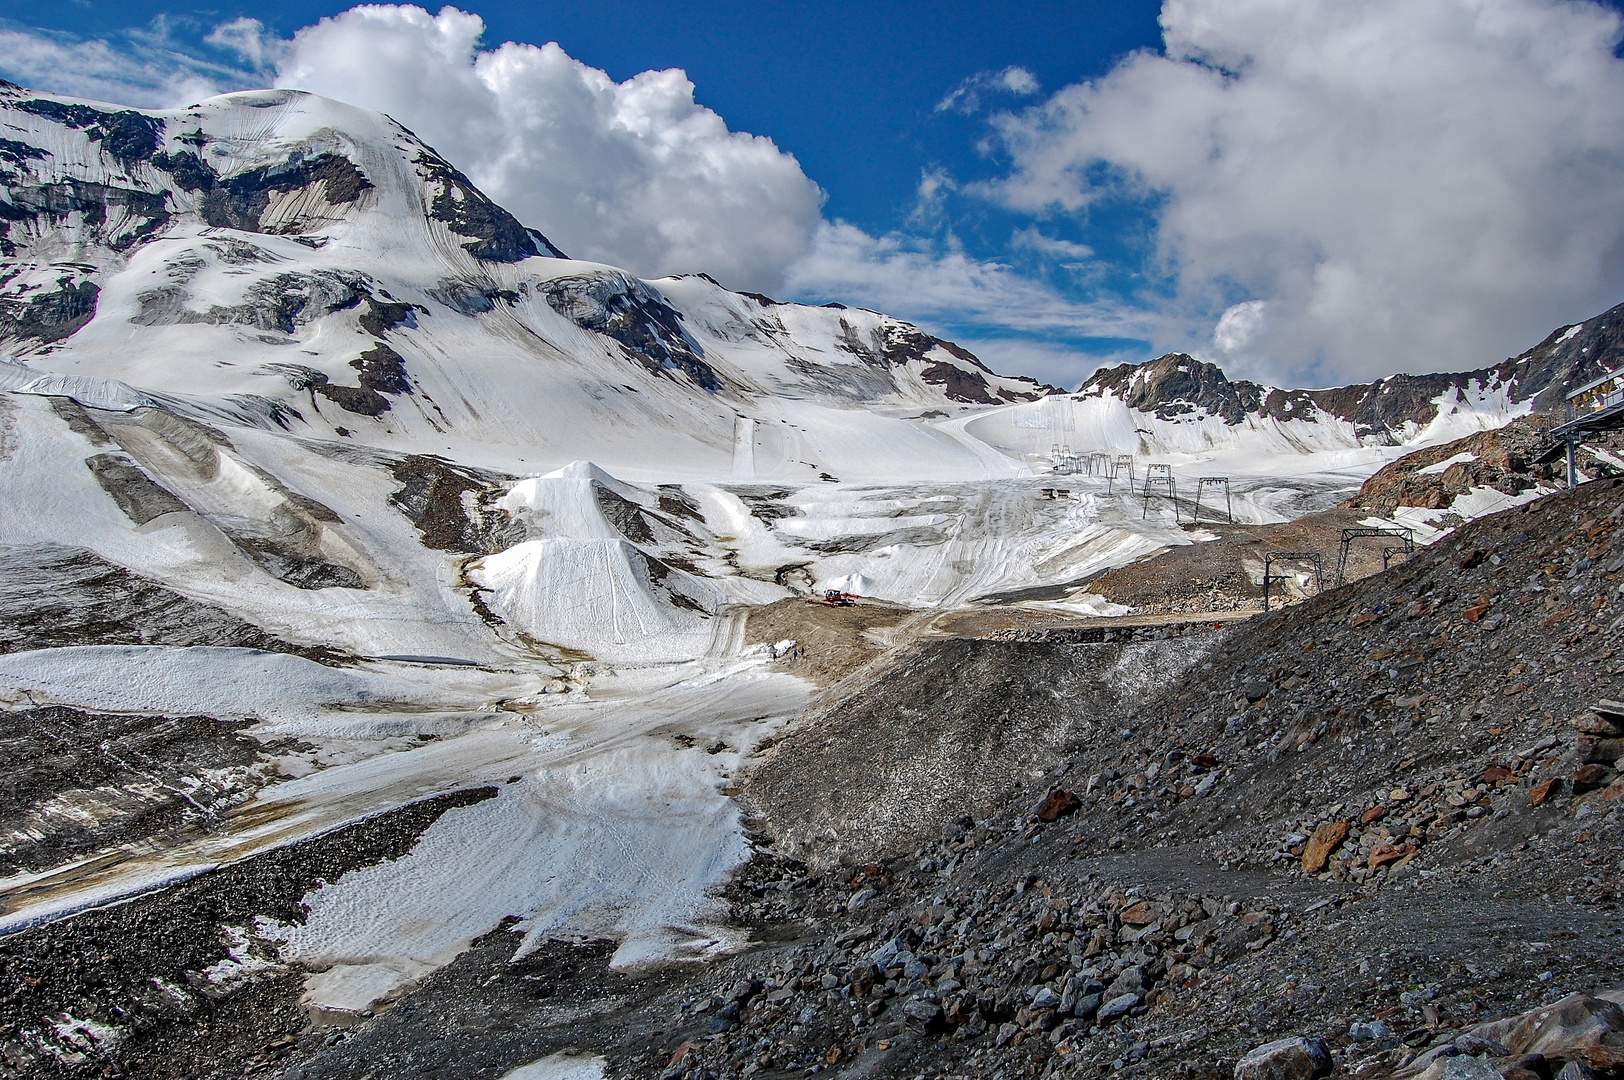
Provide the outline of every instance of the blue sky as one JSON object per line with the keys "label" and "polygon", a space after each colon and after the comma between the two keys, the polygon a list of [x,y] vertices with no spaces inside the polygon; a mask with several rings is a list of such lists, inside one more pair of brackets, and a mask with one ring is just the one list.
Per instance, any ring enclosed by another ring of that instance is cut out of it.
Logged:
{"label": "blue sky", "polygon": [[[705,269],[734,287],[877,307],[963,341],[998,367],[1073,385],[1099,362],[1187,349],[1241,374],[1297,385],[1488,364],[1530,346],[1552,328],[1624,300],[1624,78],[1617,11],[1597,3],[1542,0],[1245,0],[1039,4],[705,3],[475,4],[441,10],[300,3],[19,2],[0,16],[0,75],[37,88],[157,108],[256,84],[294,85],[388,111],[438,146],[510,208],[572,250],[646,275]],[[642,73],[680,68],[690,83]]]}

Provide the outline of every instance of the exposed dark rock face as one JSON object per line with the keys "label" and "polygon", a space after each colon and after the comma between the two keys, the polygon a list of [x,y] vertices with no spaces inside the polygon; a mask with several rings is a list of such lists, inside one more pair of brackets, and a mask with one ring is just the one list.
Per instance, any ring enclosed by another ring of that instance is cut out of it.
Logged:
{"label": "exposed dark rock face", "polygon": [[243,304],[211,307],[201,312],[185,307],[187,292],[177,284],[140,295],[141,310],[131,321],[146,326],[182,324],[239,325],[290,334],[302,325],[333,312],[353,308],[369,297],[364,277],[358,274],[318,270],[311,274],[285,273],[253,284],[247,289]]}
{"label": "exposed dark rock face", "polygon": [[85,130],[91,141],[100,143],[103,150],[128,170],[153,156],[160,144],[163,125],[160,120],[131,110],[109,111],[78,103],[66,103],[42,99],[33,99],[16,103],[14,107],[22,111],[43,117],[72,128]]}
{"label": "exposed dark rock face", "polygon": [[283,375],[294,388],[311,392],[313,405],[317,395],[356,415],[376,417],[391,410],[392,406],[386,395],[412,394],[413,390],[404,358],[387,344],[379,341],[349,364],[359,372],[356,386],[334,383],[327,374],[306,366],[287,364],[268,365],[267,370]]}
{"label": "exposed dark rock face", "polygon": [[[293,157],[283,164],[248,171],[226,179],[204,184],[201,189],[207,192],[202,212],[208,225],[250,232],[272,231],[285,232],[303,231],[298,221],[270,230],[265,229],[261,220],[273,193],[299,190],[323,181],[325,201],[331,206],[351,204],[374,186],[351,161],[339,155],[327,153],[306,159]],[[202,182],[202,178],[193,173],[193,179]]]}
{"label": "exposed dark rock face", "polygon": [[408,378],[404,359],[386,344],[377,341],[374,346],[350,362],[350,366],[360,371],[359,384],[365,388],[379,393],[406,394],[413,392]]}
{"label": "exposed dark rock face", "polygon": [[386,299],[380,300],[368,292],[365,297],[366,310],[359,319],[362,329],[378,337],[400,326],[415,327],[417,310],[413,305]]}
{"label": "exposed dark rock face", "polygon": [[57,291],[32,294],[25,300],[0,297],[0,341],[24,340],[47,344],[67,338],[84,326],[94,317],[99,290],[97,285],[89,281],[75,281],[71,275],[59,279]]}
{"label": "exposed dark rock face", "polygon": [[1250,417],[1313,419],[1318,409],[1353,424],[1361,438],[1388,443],[1400,442],[1408,430],[1425,426],[1437,417],[1439,399],[1499,387],[1513,404],[1532,401],[1533,412],[1558,412],[1567,390],[1624,365],[1624,304],[1579,324],[1558,328],[1536,347],[1496,365],[1466,372],[1414,375],[1400,373],[1372,382],[1317,390],[1281,390],[1246,381],[1231,381],[1219,367],[1176,352],[1142,364],[1126,364],[1097,371],[1076,391],[1078,396],[1113,395],[1136,409],[1167,420],[1203,411],[1236,426]]}
{"label": "exposed dark rock face", "polygon": [[[973,404],[997,404],[1038,399],[1054,388],[1031,382],[1031,391],[996,390],[984,376],[992,373],[976,356],[953,343],[927,335],[912,325],[887,321],[865,340],[847,320],[841,319],[843,337],[837,344],[845,350],[880,366],[902,366],[914,361],[924,365],[919,376],[925,383],[943,387],[944,394],[953,400]],[[961,363],[950,363],[930,355],[939,349]]]}
{"label": "exposed dark rock face", "polygon": [[126,252],[162,229],[171,218],[165,194],[72,179],[40,184],[18,178],[10,182],[11,204],[0,203],[0,219],[8,223],[6,234],[0,244],[0,254],[15,255],[19,242],[66,225],[70,214],[81,214],[81,226],[89,233],[88,239],[100,241],[115,251]]}
{"label": "exposed dark rock face", "polygon": [[416,526],[426,547],[464,554],[491,554],[524,540],[524,526],[512,520],[506,512],[492,505],[500,475],[484,473],[430,455],[412,455],[396,463],[390,471],[403,486],[390,496],[390,502]]}
{"label": "exposed dark rock face", "polygon": [[480,192],[466,177],[438,155],[424,150],[414,162],[425,182],[440,186],[430,205],[431,215],[459,235],[471,238],[463,247],[478,258],[496,262],[514,262],[536,255],[562,255],[546,238],[522,225],[509,213]]}
{"label": "exposed dark rock face", "polygon": [[1229,424],[1240,424],[1247,414],[1260,411],[1264,398],[1264,388],[1249,382],[1231,382],[1216,365],[1199,361],[1185,354],[1168,354],[1144,364],[1126,364],[1096,372],[1078,391],[1079,396],[1100,396],[1108,393],[1121,399],[1131,408],[1153,413],[1162,419],[1175,419],[1200,409],[1223,418]]}
{"label": "exposed dark rock face", "polygon": [[471,282],[449,279],[440,282],[438,286],[426,291],[431,298],[466,316],[474,316],[494,310],[499,293],[495,290],[479,286]]}
{"label": "exposed dark rock face", "polygon": [[702,349],[681,326],[681,315],[660,297],[631,278],[616,274],[558,278],[541,285],[546,302],[556,311],[585,329],[613,338],[654,373],[681,371],[700,387],[714,394],[723,384],[714,370],[704,361]]}

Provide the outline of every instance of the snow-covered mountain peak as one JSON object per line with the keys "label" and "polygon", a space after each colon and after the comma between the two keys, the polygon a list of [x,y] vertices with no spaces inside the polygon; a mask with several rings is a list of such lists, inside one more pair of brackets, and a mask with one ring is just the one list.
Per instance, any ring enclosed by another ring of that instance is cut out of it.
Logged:
{"label": "snow-covered mountain peak", "polygon": [[[590,456],[615,468],[734,473],[742,421],[811,431],[788,413],[805,408],[860,413],[821,449],[800,448],[801,436],[775,434],[753,459],[752,474],[851,475],[862,467],[845,459],[887,417],[1033,399],[1048,389],[1029,380],[998,377],[968,353],[900,321],[868,311],[788,304],[728,291],[702,274],[647,282],[619,268],[573,261],[492,201],[430,147],[386,116],[305,93],[275,90],[224,95],[181,109],[154,113],[33,93],[7,84],[0,96],[0,345],[35,369],[118,381],[201,417],[410,452],[427,451],[520,471]],[[896,439],[920,442],[912,428]]]}

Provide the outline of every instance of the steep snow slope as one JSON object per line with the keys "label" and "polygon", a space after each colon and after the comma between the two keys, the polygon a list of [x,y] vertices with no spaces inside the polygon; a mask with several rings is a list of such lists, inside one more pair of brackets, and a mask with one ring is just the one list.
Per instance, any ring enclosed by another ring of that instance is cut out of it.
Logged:
{"label": "steep snow slope", "polygon": [[395,449],[436,450],[470,463],[519,469],[591,456],[615,469],[726,475],[734,463],[738,418],[758,420],[757,469],[774,477],[862,476],[875,472],[870,447],[897,444],[884,460],[911,464],[974,454],[888,414],[1032,399],[1044,389],[1028,380],[999,378],[962,350],[874,312],[790,305],[729,292],[703,276],[644,283],[612,267],[571,261],[478,192],[452,166],[387,117],[290,90],[234,94],[163,114],[114,108],[0,88],[0,221],[7,267],[0,291],[0,342],[37,371],[120,380],[195,416]]}

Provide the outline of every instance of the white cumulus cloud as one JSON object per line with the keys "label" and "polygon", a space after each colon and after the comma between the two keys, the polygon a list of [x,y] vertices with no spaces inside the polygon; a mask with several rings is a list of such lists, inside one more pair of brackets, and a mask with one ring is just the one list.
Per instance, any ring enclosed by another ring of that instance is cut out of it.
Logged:
{"label": "white cumulus cloud", "polygon": [[1169,0],[1162,9],[1165,54],[1135,53],[1099,80],[1066,87],[1035,107],[994,120],[1012,165],[1002,179],[980,189],[1013,211],[1087,214],[1104,195],[1146,196],[1156,215],[1159,262],[1176,284],[1162,311],[1194,328],[1224,312],[1214,343],[1266,375],[1346,378],[1478,366],[1535,343],[1551,328],[1624,300],[1624,61],[1619,60],[1620,16],[1585,0]]}
{"label": "white cumulus cloud", "polygon": [[62,35],[8,29],[0,31],[0,69],[11,79],[39,90],[146,108],[174,107],[215,94],[227,86],[236,85],[242,76],[236,69],[192,55],[168,40],[168,27],[161,19],[146,30],[127,33],[119,41],[81,40]]}
{"label": "white cumulus cloud", "polygon": [[822,193],[791,156],[764,137],[729,130],[720,116],[695,102],[693,85],[681,70],[648,71],[622,82],[572,58],[557,43],[538,46],[510,42],[482,50],[483,20],[450,6],[433,15],[415,6],[360,6],[300,30],[278,52],[275,82],[386,112],[430,143],[526,224],[540,229],[571,256],[613,263],[645,276],[705,270],[732,287],[767,290],[780,287],[784,267],[804,252],[820,219]]}
{"label": "white cumulus cloud", "polygon": [[979,336],[1025,332],[1120,338],[1143,337],[1150,328],[1131,310],[1076,301],[1039,280],[1023,276],[1006,264],[974,258],[960,250],[940,250],[895,234],[878,237],[840,221],[822,225],[808,254],[789,268],[787,284],[796,295],[831,298],[924,322],[933,327],[955,326],[973,329]]}

